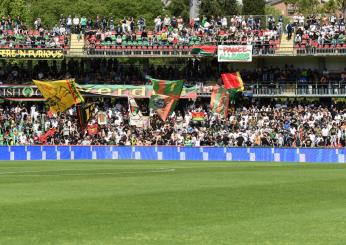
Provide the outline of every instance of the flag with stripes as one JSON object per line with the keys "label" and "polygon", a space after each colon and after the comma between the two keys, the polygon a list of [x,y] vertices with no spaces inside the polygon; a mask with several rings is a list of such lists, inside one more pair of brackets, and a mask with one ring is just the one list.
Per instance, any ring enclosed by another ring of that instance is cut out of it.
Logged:
{"label": "flag with stripes", "polygon": [[226,89],[223,86],[215,85],[213,88],[211,96],[211,101],[210,105],[212,112],[223,115],[226,119],[228,115],[229,101],[230,96]]}
{"label": "flag with stripes", "polygon": [[184,84],[183,80],[164,80],[154,79],[150,78],[151,82],[152,82],[153,88],[155,94],[152,94],[150,98],[150,108],[156,111],[162,120],[165,121],[175,108],[180,97],[183,88],[183,84]]}

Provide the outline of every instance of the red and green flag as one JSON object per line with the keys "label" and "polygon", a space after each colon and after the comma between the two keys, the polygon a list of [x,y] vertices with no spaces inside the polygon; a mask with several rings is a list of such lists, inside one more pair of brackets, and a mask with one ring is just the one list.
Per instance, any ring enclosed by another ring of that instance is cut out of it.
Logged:
{"label": "red and green flag", "polygon": [[191,54],[195,56],[210,57],[214,56],[216,52],[217,48],[215,45],[204,45],[200,46],[193,46],[191,50]]}
{"label": "red and green flag", "polygon": [[244,86],[243,81],[239,72],[235,72],[233,73],[227,73],[221,74],[221,77],[223,81],[225,89],[230,90],[236,90],[239,92],[244,90]]}
{"label": "red and green flag", "polygon": [[152,81],[153,90],[154,90],[156,94],[160,94],[170,96],[179,99],[183,88],[183,84],[184,84],[183,80],[162,80],[150,78],[151,83]]}
{"label": "red and green flag", "polygon": [[230,95],[232,101],[234,102],[236,94],[239,92],[245,91],[244,90],[244,85],[243,81],[239,72],[235,72],[233,73],[227,73],[221,74],[221,77],[223,81],[225,89],[227,89]]}
{"label": "red and green flag", "polygon": [[229,105],[230,96],[228,92],[223,86],[215,85],[213,88],[211,96],[211,101],[210,105],[212,112],[220,114],[227,118]]}
{"label": "red and green flag", "polygon": [[153,95],[151,96],[149,105],[160,117],[165,122],[168,117],[173,111],[176,105],[177,101],[177,100],[172,97],[164,95],[156,94],[158,95]]}
{"label": "red and green flag", "polygon": [[205,119],[205,112],[192,112],[192,121],[204,121]]}
{"label": "red and green flag", "polygon": [[173,111],[180,97],[183,87],[183,80],[162,80],[150,78],[153,86],[154,93],[150,98],[150,107],[156,111],[164,122]]}

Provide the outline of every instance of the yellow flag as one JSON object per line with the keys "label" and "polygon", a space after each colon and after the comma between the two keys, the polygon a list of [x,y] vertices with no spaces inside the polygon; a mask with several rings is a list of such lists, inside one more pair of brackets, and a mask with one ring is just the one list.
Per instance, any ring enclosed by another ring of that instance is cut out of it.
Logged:
{"label": "yellow flag", "polygon": [[33,81],[49,104],[52,112],[56,113],[57,112],[62,112],[66,110],[74,105],[84,102],[84,99],[77,89],[75,83],[74,79],[69,80],[61,80],[49,82],[46,82],[34,80]]}

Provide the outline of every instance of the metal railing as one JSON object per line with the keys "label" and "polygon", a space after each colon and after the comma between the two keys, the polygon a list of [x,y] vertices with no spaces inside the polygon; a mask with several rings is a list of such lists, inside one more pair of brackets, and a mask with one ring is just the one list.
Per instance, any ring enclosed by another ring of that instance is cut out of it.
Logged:
{"label": "metal railing", "polygon": [[[86,58],[91,57],[104,57],[102,58],[111,57],[187,57],[194,57],[191,53],[192,46],[185,45],[177,46],[179,45],[163,46],[156,45],[154,46],[138,46],[126,47],[120,45],[118,46],[95,48],[73,49],[74,48],[56,49],[32,48],[12,48],[0,47],[0,50],[32,50],[36,51],[43,50],[62,50],[65,57],[82,57]],[[281,47],[279,48],[272,45],[253,45],[253,57],[280,56],[282,57],[289,56],[346,56],[346,47],[307,47],[302,48],[294,47]],[[4,54],[2,58],[11,58]]]}
{"label": "metal railing", "polygon": [[346,97],[346,82],[332,82],[325,84],[320,84],[316,83],[312,84],[297,82],[293,82],[291,83],[287,83],[283,84],[279,83],[269,84],[264,84],[258,83],[247,87],[247,91],[251,93],[255,97]]}

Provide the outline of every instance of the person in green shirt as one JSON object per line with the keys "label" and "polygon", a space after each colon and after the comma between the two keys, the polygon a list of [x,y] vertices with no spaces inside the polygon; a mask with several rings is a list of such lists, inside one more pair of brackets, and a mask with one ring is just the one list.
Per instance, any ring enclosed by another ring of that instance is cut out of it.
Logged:
{"label": "person in green shirt", "polygon": [[343,33],[339,33],[341,34],[338,36],[338,44],[344,44],[345,42],[345,37]]}
{"label": "person in green shirt", "polygon": [[87,22],[87,21],[86,17],[83,16],[80,21],[81,28],[83,33],[84,33],[86,28]]}
{"label": "person in green shirt", "polygon": [[184,146],[188,147],[192,147],[193,145],[193,143],[190,135],[188,135],[184,141]]}

